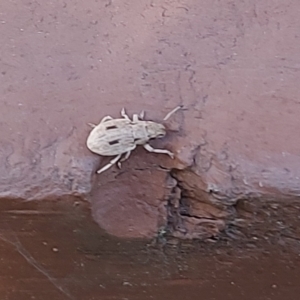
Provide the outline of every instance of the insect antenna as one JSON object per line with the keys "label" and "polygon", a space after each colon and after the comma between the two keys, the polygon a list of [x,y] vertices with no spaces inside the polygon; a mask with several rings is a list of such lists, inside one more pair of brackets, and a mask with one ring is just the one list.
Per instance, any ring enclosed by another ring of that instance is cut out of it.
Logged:
{"label": "insect antenna", "polygon": [[163,120],[165,121],[171,117],[171,115],[172,115],[176,112],[181,109],[183,109],[183,105],[180,105],[178,106],[171,111],[165,116]]}

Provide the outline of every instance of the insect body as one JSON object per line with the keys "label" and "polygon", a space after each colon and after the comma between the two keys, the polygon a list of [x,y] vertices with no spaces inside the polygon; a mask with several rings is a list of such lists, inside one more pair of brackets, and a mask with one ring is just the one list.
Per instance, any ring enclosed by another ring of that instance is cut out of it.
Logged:
{"label": "insect body", "polygon": [[[120,115],[124,118],[117,119],[107,116],[102,119],[98,125],[90,124],[93,128],[89,135],[86,143],[89,150],[103,156],[112,156],[117,155],[110,162],[99,170],[96,172],[99,174],[111,167],[114,164],[118,162],[118,166],[121,167],[121,162],[122,162],[129,158],[131,151],[135,149],[137,145],[142,145],[147,151],[151,152],[167,154],[172,158],[174,158],[174,154],[168,150],[162,149],[154,149],[147,143],[150,139],[163,137],[166,133],[166,129],[164,125],[156,122],[143,120],[144,114],[143,111],[140,115],[134,114],[132,121],[128,116],[123,108]],[[163,119],[166,120],[175,112],[182,107],[178,106]],[[120,158],[124,153],[124,158]]]}

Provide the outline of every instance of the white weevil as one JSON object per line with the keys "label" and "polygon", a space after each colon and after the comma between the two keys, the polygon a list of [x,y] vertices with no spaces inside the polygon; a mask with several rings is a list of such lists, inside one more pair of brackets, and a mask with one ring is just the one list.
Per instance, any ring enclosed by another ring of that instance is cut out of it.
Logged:
{"label": "white weevil", "polygon": [[[109,116],[105,116],[98,125],[88,123],[93,128],[88,137],[86,144],[89,150],[97,154],[104,156],[112,156],[117,155],[109,163],[97,171],[98,174],[102,173],[116,163],[117,163],[119,168],[121,168],[121,163],[129,158],[131,152],[135,149],[137,145],[142,145],[147,151],[152,152],[166,154],[173,158],[174,158],[174,154],[168,150],[162,149],[154,149],[147,143],[151,139],[164,137],[166,133],[165,125],[151,121],[144,121],[144,110],[138,115],[134,113],[132,121],[128,116],[123,108],[120,115],[124,118],[114,119]],[[178,106],[165,116],[164,121],[168,119],[171,115],[180,109],[182,109],[182,106]],[[120,159],[123,154],[125,155],[120,161]]]}

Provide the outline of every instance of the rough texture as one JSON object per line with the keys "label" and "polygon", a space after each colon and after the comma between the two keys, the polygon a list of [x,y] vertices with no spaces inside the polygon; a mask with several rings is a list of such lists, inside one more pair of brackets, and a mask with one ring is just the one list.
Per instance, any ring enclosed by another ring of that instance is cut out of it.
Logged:
{"label": "rough texture", "polygon": [[239,299],[248,300],[257,299],[261,300],[266,299],[278,300],[287,299],[298,299],[300,291],[299,283],[300,271],[299,240],[284,236],[274,239],[275,247],[261,239],[253,238],[245,243],[241,238],[237,241],[227,238],[216,243],[171,239],[166,242],[164,237],[158,238],[162,243],[155,243],[143,240],[125,240],[109,236],[91,219],[88,204],[77,199],[65,197],[62,201],[36,201],[24,202],[8,199],[0,199],[0,291],[1,299],[10,300],[51,300],[132,299],[147,300],[151,299],[162,300],[168,299],[181,300],[198,299],[200,294],[202,299],[221,299],[226,300]]}
{"label": "rough texture", "polygon": [[[125,1],[55,1],[40,4],[30,1],[17,2],[1,1],[0,8],[1,36],[0,84],[2,133],[0,139],[0,197],[31,199],[53,198],[63,195],[78,195],[91,201],[93,217],[102,227],[115,235],[136,237],[153,236],[159,228],[168,228],[176,236],[205,238],[217,235],[239,217],[238,204],[250,199],[256,211],[269,195],[281,207],[291,202],[298,204],[300,170],[298,129],[300,125],[299,78],[299,48],[298,29],[300,25],[297,0],[281,1],[201,1]],[[96,169],[107,161],[89,152],[84,145],[90,128],[85,123],[96,122],[106,115],[117,116],[124,105],[130,114],[145,109],[147,118],[159,121],[170,109],[182,103],[188,110],[179,113],[168,123],[171,133],[165,140],[153,143],[158,147],[165,147],[178,154],[175,160],[137,150],[121,170],[112,169],[99,176],[93,175]]]}

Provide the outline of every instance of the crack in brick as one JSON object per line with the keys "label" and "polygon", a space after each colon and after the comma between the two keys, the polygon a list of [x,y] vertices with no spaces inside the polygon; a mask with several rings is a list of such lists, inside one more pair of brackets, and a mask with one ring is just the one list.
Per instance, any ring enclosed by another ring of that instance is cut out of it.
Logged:
{"label": "crack in brick", "polygon": [[[194,199],[189,196],[189,191],[181,184],[175,173],[181,171],[173,169],[169,172],[170,177],[174,179],[176,184],[171,189],[170,195],[167,200],[167,223],[166,230],[170,236],[182,238],[188,238],[199,235],[200,239],[208,239],[215,238],[221,231],[225,229],[226,223],[226,213],[223,213],[223,219],[222,216],[222,210],[220,210],[213,205],[208,203],[204,203],[201,199]],[[213,215],[214,213],[220,215],[219,217]],[[197,208],[193,211],[193,206]],[[196,214],[199,210],[200,215]]]}

